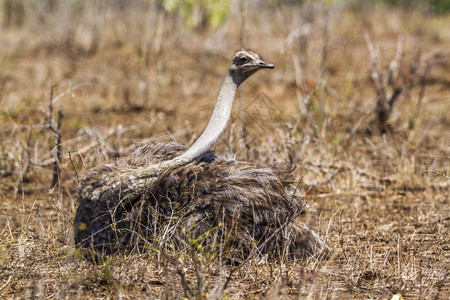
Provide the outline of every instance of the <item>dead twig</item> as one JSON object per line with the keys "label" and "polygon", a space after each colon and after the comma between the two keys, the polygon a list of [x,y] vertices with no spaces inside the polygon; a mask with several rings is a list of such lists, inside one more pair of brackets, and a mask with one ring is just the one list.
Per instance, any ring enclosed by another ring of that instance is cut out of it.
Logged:
{"label": "dead twig", "polygon": [[75,166],[74,162],[72,158],[71,151],[65,147],[64,147],[68,153],[68,155],[69,161],[73,170],[75,174],[77,183],[79,182],[79,177],[78,172]]}
{"label": "dead twig", "polygon": [[61,105],[58,111],[58,117],[57,122],[55,127],[53,120],[53,104],[55,103],[53,100],[53,92],[54,86],[52,86],[50,94],[49,113],[49,118],[48,127],[55,135],[55,152],[53,177],[51,185],[53,187],[60,183],[60,174],[61,170],[60,166],[61,160],[61,154],[62,132],[61,128],[63,116],[62,106]]}
{"label": "dead twig", "polygon": [[361,169],[354,166],[350,164],[330,164],[316,163],[309,161],[304,161],[304,165],[305,164],[321,169],[335,170],[330,176],[322,181],[317,181],[307,184],[313,186],[318,184],[322,184],[327,183],[335,177],[336,172],[343,171],[354,171],[358,174],[377,181],[383,183],[391,183],[395,182],[395,179],[386,177],[380,177],[367,170]]}
{"label": "dead twig", "polygon": [[52,93],[51,100],[51,104],[54,104],[63,98],[67,95],[72,93],[76,90],[86,85],[95,84],[95,82],[83,82],[71,87],[67,88],[66,91],[63,92],[54,98],[53,97],[53,87],[52,85],[52,90],[51,95]]}
{"label": "dead twig", "polygon": [[12,278],[12,276],[11,274],[5,284],[1,287],[0,286],[0,291],[4,290],[8,285],[10,282]]}
{"label": "dead twig", "polygon": [[448,181],[450,181],[450,177],[441,172],[432,170],[427,170],[422,173],[423,174],[430,174],[431,178],[432,176],[432,180],[433,180],[439,177],[442,177]]}

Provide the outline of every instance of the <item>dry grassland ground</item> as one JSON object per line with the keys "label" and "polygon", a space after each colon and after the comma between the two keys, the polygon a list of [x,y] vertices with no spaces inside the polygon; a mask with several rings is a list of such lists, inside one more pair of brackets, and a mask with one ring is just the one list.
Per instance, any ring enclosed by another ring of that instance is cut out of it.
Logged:
{"label": "dry grassland ground", "polygon": [[[450,237],[449,233],[450,113],[450,16],[430,16],[421,12],[379,9],[352,11],[344,8],[308,5],[302,7],[257,7],[250,2],[245,13],[235,6],[222,27],[198,30],[185,27],[179,19],[155,9],[100,10],[92,12],[89,6],[68,17],[50,13],[42,19],[30,18],[25,26],[0,30],[0,298],[180,298],[187,296],[230,298],[367,298],[388,299],[399,293],[406,299],[449,299]],[[234,51],[241,47],[240,41],[277,66],[274,70],[261,72],[249,79],[240,89],[229,128],[215,148],[217,152],[276,168],[284,167],[290,156],[307,205],[303,220],[325,238],[332,251],[326,260],[312,258],[306,261],[251,261],[239,268],[214,261],[201,251],[194,256],[179,252],[172,260],[153,252],[124,256],[112,256],[97,263],[81,258],[73,243],[72,219],[77,206],[76,197],[77,178],[90,168],[128,154],[131,145],[173,140],[188,145],[201,133],[213,108],[216,96]],[[395,106],[390,123],[392,130],[383,134],[377,130],[373,112],[376,97],[370,78],[369,56],[363,35],[368,33],[379,54],[379,65],[386,65],[395,56],[398,38],[402,36],[404,58],[399,72],[409,73],[408,65],[417,59],[418,48],[423,59],[433,51],[441,51],[444,57],[431,71],[426,81],[423,102],[415,119],[420,87],[415,88]],[[53,84],[55,101],[52,114],[56,121],[58,108],[63,108],[61,172],[56,185],[52,186],[55,134],[48,128],[50,88]],[[308,22],[312,24],[310,32],[296,39],[295,30]],[[311,95],[308,104],[304,106],[305,95]]]}

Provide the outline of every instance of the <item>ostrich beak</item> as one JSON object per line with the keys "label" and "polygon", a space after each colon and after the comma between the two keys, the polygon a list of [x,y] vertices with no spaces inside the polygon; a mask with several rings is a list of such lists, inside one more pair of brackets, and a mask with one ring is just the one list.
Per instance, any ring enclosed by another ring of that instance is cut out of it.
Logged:
{"label": "ostrich beak", "polygon": [[274,68],[274,65],[263,61],[261,61],[263,60],[259,61],[257,65],[261,68],[265,68],[272,69]]}

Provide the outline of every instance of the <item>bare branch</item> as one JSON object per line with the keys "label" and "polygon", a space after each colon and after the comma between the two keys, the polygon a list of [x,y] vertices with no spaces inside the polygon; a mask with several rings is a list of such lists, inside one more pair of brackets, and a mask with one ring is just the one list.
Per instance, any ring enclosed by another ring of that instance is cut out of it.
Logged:
{"label": "bare branch", "polygon": [[389,111],[389,115],[391,113],[395,103],[400,97],[401,94],[404,89],[404,87],[402,86],[399,86],[395,87],[393,92],[392,94],[387,101]]}
{"label": "bare branch", "polygon": [[[63,98],[67,95],[73,92],[83,86],[88,85],[94,84],[96,82],[83,82],[69,88],[65,91],[60,94],[54,98],[52,96],[52,104],[54,104]],[[53,86],[52,89],[53,91]],[[53,95],[53,92],[52,93]]]}
{"label": "bare branch", "polygon": [[381,84],[381,79],[379,70],[377,66],[377,55],[371,40],[368,34],[364,32],[364,36],[369,53],[369,54],[371,65],[370,64],[371,70],[371,77],[374,83],[377,94],[378,95],[380,96],[385,94],[384,90]]}
{"label": "bare branch", "polygon": [[298,27],[289,33],[289,34],[284,41],[283,46],[283,51],[285,52],[292,47],[290,46],[299,39],[307,36],[315,29],[311,23],[307,23],[303,25],[299,27]]}
{"label": "bare branch", "polygon": [[60,175],[61,171],[60,165],[61,161],[62,135],[61,125],[62,125],[63,114],[62,107],[60,107],[58,111],[58,115],[57,126],[55,133],[55,154],[54,169],[52,183],[52,187],[56,186],[60,181]]}
{"label": "bare branch", "polygon": [[396,54],[395,58],[391,61],[389,67],[390,73],[389,80],[389,84],[394,85],[397,81],[398,79],[401,62],[403,55],[403,44],[404,38],[400,37],[397,42],[397,47]]}

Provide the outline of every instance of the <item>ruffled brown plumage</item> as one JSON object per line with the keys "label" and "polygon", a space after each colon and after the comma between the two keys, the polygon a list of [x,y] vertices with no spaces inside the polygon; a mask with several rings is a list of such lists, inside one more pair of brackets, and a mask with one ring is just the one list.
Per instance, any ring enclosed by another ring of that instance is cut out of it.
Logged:
{"label": "ruffled brown plumage", "polygon": [[297,220],[303,208],[303,200],[297,194],[292,184],[292,175],[288,172],[275,172],[269,168],[260,168],[251,163],[223,157],[217,157],[210,151],[199,161],[173,169],[167,169],[157,177],[134,182],[123,180],[123,171],[153,165],[181,154],[186,148],[175,143],[141,146],[131,157],[121,159],[113,164],[100,166],[91,170],[81,179],[79,187],[79,206],[75,219],[75,241],[77,246],[93,249],[103,254],[108,254],[120,251],[141,251],[147,247],[169,247],[184,248],[194,240],[204,245],[221,247],[230,259],[244,259],[254,251],[260,254],[270,253],[295,257],[302,257],[326,250],[324,242],[311,230]]}

